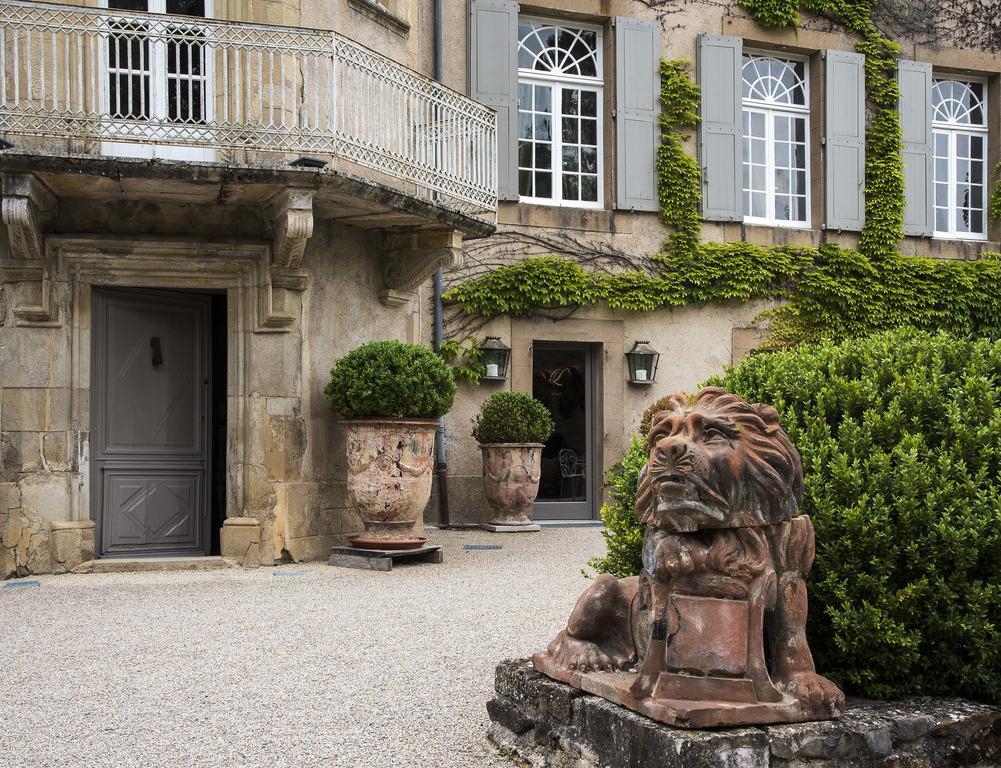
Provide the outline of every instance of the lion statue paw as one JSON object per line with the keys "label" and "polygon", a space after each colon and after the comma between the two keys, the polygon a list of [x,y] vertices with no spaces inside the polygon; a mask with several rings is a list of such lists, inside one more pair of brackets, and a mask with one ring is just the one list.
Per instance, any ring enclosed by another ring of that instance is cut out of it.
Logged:
{"label": "lion statue paw", "polygon": [[628,654],[620,652],[607,652],[596,644],[592,642],[572,637],[565,630],[560,632],[548,647],[548,653],[559,664],[569,669],[580,672],[607,671],[626,669],[633,663],[633,657]]}
{"label": "lion statue paw", "polygon": [[804,703],[812,709],[821,709],[829,713],[833,718],[839,715],[845,710],[845,697],[841,690],[832,682],[826,678],[814,672],[800,672],[792,675],[786,680],[783,686],[788,693]]}

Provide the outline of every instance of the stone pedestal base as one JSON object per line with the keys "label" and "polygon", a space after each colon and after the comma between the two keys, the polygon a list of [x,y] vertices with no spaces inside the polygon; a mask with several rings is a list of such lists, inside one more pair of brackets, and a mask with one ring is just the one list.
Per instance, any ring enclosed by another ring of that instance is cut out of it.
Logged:
{"label": "stone pedestal base", "polygon": [[244,568],[257,568],[260,564],[260,538],[261,528],[260,523],[256,518],[235,517],[225,519],[220,536],[221,555],[225,559]]}
{"label": "stone pedestal base", "polygon": [[527,532],[534,532],[541,531],[541,526],[535,523],[512,525],[505,525],[489,523],[478,526],[483,529],[492,532],[508,533]]}
{"label": "stone pedestal base", "polygon": [[777,702],[763,702],[756,699],[751,680],[702,676],[698,677],[661,672],[655,685],[656,696],[635,697],[631,689],[641,675],[635,672],[620,671],[580,673],[561,666],[546,652],[533,655],[533,667],[550,677],[601,697],[668,725],[690,728],[787,723],[827,719],[821,711],[813,712],[791,696],[785,695]]}
{"label": "stone pedestal base", "polygon": [[860,766],[893,766],[897,768],[943,768],[962,765],[983,768],[1001,765],[1001,709],[964,700],[917,698],[890,703],[849,700],[847,711],[839,720],[710,730],[682,729],[663,725],[606,700],[551,679],[532,669],[528,660],[508,660],[496,667],[495,697],[486,704],[492,722],[488,736],[495,745],[511,758],[515,755],[535,768],[596,768],[600,766],[678,768],[803,768],[856,768]]}
{"label": "stone pedestal base", "polygon": [[391,571],[395,562],[414,562],[439,564],[443,562],[443,554],[440,546],[424,546],[412,549],[392,549],[386,550],[351,547],[333,547],[330,551],[328,565],[367,570],[384,571]]}
{"label": "stone pedestal base", "polygon": [[71,571],[82,563],[93,559],[95,551],[95,521],[87,520],[85,521],[58,521],[50,523],[49,542],[49,550],[52,573],[59,574]]}

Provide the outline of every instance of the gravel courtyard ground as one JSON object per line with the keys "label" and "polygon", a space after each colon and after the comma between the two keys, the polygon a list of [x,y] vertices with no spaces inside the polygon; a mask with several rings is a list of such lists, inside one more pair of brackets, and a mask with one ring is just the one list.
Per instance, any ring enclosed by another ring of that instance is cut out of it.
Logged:
{"label": "gravel courtyard ground", "polygon": [[[443,565],[409,565],[384,574],[307,563],[248,571],[38,577],[39,588],[0,589],[0,767],[15,768],[42,766],[172,766],[511,766],[485,744],[485,702],[491,694],[496,662],[542,649],[562,626],[585,584],[580,568],[604,547],[597,528],[581,528],[503,535],[472,531],[429,531],[433,543],[444,545]],[[465,550],[470,545],[503,545],[500,551]]]}

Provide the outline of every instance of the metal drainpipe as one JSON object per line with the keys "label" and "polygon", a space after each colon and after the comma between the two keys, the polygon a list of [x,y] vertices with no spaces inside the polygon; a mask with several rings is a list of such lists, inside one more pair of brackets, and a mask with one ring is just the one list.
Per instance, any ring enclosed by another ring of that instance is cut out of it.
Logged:
{"label": "metal drainpipe", "polygon": [[[444,417],[440,417],[436,437],[436,470],[439,494],[439,528],[450,528],[445,438],[445,426]],[[434,79],[439,82],[443,81],[442,0],[434,0],[434,26],[433,41]],[[435,352],[439,350],[444,339],[442,293],[442,269],[438,268],[434,275],[434,321],[433,338]]]}

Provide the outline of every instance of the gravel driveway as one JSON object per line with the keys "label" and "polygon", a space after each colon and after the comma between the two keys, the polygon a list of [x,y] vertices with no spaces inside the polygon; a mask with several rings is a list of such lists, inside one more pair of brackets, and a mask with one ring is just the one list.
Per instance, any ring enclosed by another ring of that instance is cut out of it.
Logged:
{"label": "gravel driveway", "polygon": [[[604,550],[598,529],[586,528],[503,535],[474,531],[430,531],[432,542],[445,546],[445,564],[399,566],[389,574],[305,564],[245,571],[38,577],[39,588],[0,589],[0,764],[5,768],[36,766],[268,766],[511,766],[485,745],[485,702],[492,690],[494,665],[501,659],[540,650],[562,626],[585,583],[580,572],[588,558]],[[469,545],[503,545],[500,551],[466,550]]]}

